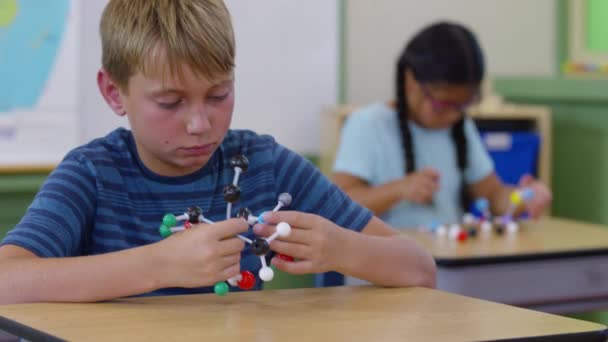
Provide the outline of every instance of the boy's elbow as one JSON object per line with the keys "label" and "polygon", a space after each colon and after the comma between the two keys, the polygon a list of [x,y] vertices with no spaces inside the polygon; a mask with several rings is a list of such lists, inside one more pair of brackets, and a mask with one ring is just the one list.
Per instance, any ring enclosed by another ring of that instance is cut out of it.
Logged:
{"label": "boy's elbow", "polygon": [[425,256],[424,261],[419,262],[414,273],[411,268],[403,269],[403,277],[400,285],[404,287],[417,286],[421,287],[434,288],[436,287],[436,280],[437,268],[435,262],[433,258],[429,256]]}
{"label": "boy's elbow", "polygon": [[[437,268],[435,260],[431,254],[423,248],[416,244],[413,245],[417,247],[412,249],[416,251],[407,258],[411,260],[416,260],[413,267],[408,267],[403,271],[411,276],[406,276],[406,280],[408,277],[410,283],[405,286],[418,286],[432,288],[436,287]],[[415,272],[412,272],[411,268],[414,268]]]}
{"label": "boy's elbow", "polygon": [[425,263],[424,269],[422,272],[420,284],[419,286],[431,288],[435,288],[436,286],[436,281],[437,269],[435,261],[431,257],[430,261]]}

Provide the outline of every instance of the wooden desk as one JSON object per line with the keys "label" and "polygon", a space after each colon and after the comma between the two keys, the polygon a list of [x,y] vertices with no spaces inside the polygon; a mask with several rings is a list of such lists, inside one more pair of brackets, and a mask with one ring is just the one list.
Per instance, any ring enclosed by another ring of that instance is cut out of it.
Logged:
{"label": "wooden desk", "polygon": [[105,341],[123,340],[136,341],[144,340],[241,341],[465,341],[508,339],[528,339],[532,341],[606,341],[606,327],[602,325],[470,298],[425,288],[391,289],[368,287],[337,287],[326,288],[234,293],[222,298],[212,295],[199,295],[127,299],[95,304],[35,304],[0,306],[0,328],[33,340],[53,340],[57,337],[70,340]]}
{"label": "wooden desk", "polygon": [[474,297],[550,312],[573,312],[608,308],[608,228],[601,226],[554,218],[546,218],[536,222],[525,222],[518,234],[511,236],[507,234],[501,236],[491,235],[487,238],[480,237],[461,243],[444,238],[437,238],[427,233],[416,231],[405,231],[404,234],[413,238],[429,249],[435,258],[438,268],[438,281],[437,288]]}

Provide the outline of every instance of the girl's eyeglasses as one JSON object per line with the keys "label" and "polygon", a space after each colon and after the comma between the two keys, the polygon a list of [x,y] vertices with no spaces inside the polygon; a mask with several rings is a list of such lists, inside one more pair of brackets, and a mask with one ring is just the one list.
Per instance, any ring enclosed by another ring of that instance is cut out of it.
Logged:
{"label": "girl's eyeglasses", "polygon": [[423,94],[431,103],[432,108],[434,112],[438,113],[442,113],[450,110],[454,110],[459,112],[463,112],[471,106],[479,102],[480,98],[479,92],[476,92],[470,99],[463,103],[455,103],[439,100],[433,97],[427,87],[420,85]]}

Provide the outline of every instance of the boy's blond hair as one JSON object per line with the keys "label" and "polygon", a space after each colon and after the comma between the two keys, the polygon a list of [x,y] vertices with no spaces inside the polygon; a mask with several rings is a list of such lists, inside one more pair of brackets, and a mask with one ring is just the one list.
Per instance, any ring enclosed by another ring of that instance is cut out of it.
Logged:
{"label": "boy's blond hair", "polygon": [[129,78],[139,71],[146,75],[159,74],[166,78],[168,72],[179,77],[183,77],[183,63],[199,76],[211,81],[231,73],[233,69],[235,53],[234,35],[229,12],[222,0],[110,0],[103,13],[100,26],[102,45],[102,66],[123,91],[127,91]]}

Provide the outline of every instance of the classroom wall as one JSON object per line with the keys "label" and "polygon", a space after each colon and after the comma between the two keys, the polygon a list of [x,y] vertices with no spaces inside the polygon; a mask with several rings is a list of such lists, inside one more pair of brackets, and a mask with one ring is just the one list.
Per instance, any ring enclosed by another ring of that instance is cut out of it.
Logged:
{"label": "classroom wall", "polygon": [[[347,94],[347,100],[357,103],[388,98],[391,94],[393,60],[407,37],[419,27],[435,18],[453,18],[469,24],[478,31],[487,54],[490,72],[499,75],[550,75],[556,66],[552,54],[556,34],[551,25],[556,16],[554,0],[457,0],[376,0],[372,2],[365,0],[260,0],[253,3],[236,0],[226,0],[232,14],[237,37],[238,57],[237,101],[234,127],[246,127],[276,135],[279,141],[299,152],[313,155],[318,153],[319,131],[319,117],[322,105],[335,103],[338,91]],[[101,57],[98,22],[107,0],[79,1],[80,51],[78,81],[80,142],[84,142],[105,134],[117,126],[127,125],[127,121],[111,112],[99,94],[95,80]],[[0,210],[0,229],[10,228],[25,209],[29,199],[42,180],[22,180],[28,189],[14,188],[15,179],[2,176],[0,180],[0,196],[8,201],[15,198],[15,193],[27,193],[22,202],[12,200],[11,205],[20,204],[9,210]],[[339,41],[343,36],[346,49]]]}
{"label": "classroom wall", "polygon": [[393,97],[393,76],[396,59],[408,39],[414,35],[420,28],[436,20],[451,20],[463,23],[476,32],[485,52],[489,74],[496,76],[551,76],[556,68],[555,56],[556,42],[555,20],[556,4],[554,0],[457,0],[417,0],[413,1],[393,0],[346,0],[346,33],[345,61],[346,65],[345,90],[345,102],[359,104]]}
{"label": "classroom wall", "polygon": [[[457,20],[471,26],[478,34],[485,49],[490,73],[497,76],[532,75],[538,76],[549,75],[555,70],[554,0],[458,0],[416,0],[412,1],[392,0],[343,0],[346,48],[343,52],[343,84],[338,84],[339,30],[338,0],[285,1],[263,0],[252,3],[235,0],[226,0],[227,4],[232,13],[237,39],[237,100],[233,122],[233,128],[247,128],[274,135],[280,142],[301,153],[317,155],[319,146],[319,115],[324,107],[336,103],[340,85],[346,102],[361,103],[392,97],[392,75],[394,61],[406,39],[422,26],[431,21],[442,18]],[[107,0],[89,0],[81,4],[82,18],[80,84],[81,141],[86,141],[105,134],[115,127],[128,125],[126,119],[117,117],[107,107],[98,92],[95,79],[101,56],[98,28],[99,18]]]}
{"label": "classroom wall", "polygon": [[101,50],[99,32],[99,23],[102,12],[108,0],[88,0],[81,3],[82,30],[80,38],[82,47],[81,56],[79,83],[80,95],[79,112],[81,120],[80,127],[81,127],[80,138],[80,142],[86,142],[94,138],[102,136],[119,126],[128,127],[128,123],[125,117],[120,117],[114,114],[109,108],[99,93],[96,81],[96,75],[101,63]]}

